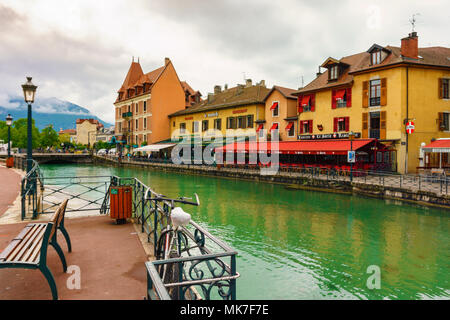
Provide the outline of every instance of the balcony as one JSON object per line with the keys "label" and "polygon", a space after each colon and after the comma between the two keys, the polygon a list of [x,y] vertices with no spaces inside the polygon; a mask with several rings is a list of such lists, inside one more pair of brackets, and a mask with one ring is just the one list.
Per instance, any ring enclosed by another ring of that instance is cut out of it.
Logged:
{"label": "balcony", "polygon": [[380,97],[372,97],[374,98],[370,98],[370,106],[380,106]]}
{"label": "balcony", "polygon": [[369,132],[369,138],[381,139],[380,138],[380,129],[370,129]]}
{"label": "balcony", "polygon": [[124,112],[126,113],[122,113],[122,116],[123,118],[132,117],[132,112]]}

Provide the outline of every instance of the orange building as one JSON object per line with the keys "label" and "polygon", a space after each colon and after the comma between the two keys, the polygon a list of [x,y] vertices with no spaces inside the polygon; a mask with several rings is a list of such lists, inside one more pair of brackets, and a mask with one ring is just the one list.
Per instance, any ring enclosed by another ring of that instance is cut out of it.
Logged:
{"label": "orange building", "polygon": [[118,95],[115,103],[115,131],[117,140],[125,141],[131,147],[141,146],[143,142],[150,144],[166,140],[170,138],[170,128],[168,115],[180,110],[183,110],[191,106],[194,101],[200,101],[200,92],[194,90],[185,82],[181,82],[172,63],[169,58],[165,58],[165,62],[163,66],[145,74],[144,73],[139,62],[132,62],[125,79],[121,87],[118,91]]}
{"label": "orange building", "polygon": [[261,139],[263,132],[261,129],[266,129],[266,133],[270,134],[273,130],[278,129],[280,141],[296,140],[297,118],[298,118],[297,111],[297,96],[293,95],[297,90],[276,86],[274,86],[265,98],[265,118],[258,123],[258,130],[259,136]]}

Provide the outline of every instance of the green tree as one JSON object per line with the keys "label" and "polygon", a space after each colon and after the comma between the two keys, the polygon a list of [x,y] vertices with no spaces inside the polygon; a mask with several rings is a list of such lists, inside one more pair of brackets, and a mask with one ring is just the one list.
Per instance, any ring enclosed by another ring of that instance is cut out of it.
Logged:
{"label": "green tree", "polygon": [[[11,129],[11,139],[13,147],[23,148],[27,148],[27,118],[22,118],[13,122]],[[39,147],[40,135],[38,128],[36,128],[34,118],[32,121],[32,147],[35,148]],[[7,141],[7,127],[5,121],[0,121],[4,123],[4,127],[0,123],[0,139]]]}
{"label": "green tree", "polygon": [[54,128],[50,125],[43,129],[40,135],[40,146],[42,147],[46,147],[59,146],[59,140],[58,133],[53,129]]}

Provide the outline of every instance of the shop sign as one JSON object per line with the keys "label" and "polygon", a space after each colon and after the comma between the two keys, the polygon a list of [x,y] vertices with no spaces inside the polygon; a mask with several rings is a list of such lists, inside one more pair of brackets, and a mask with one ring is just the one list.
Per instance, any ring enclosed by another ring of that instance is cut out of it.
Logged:
{"label": "shop sign", "polygon": [[[298,140],[311,140],[330,139],[345,139],[349,138],[349,133],[345,132],[347,133],[338,133],[322,134],[304,135],[300,135],[298,136]],[[361,137],[361,133],[354,133],[354,137],[356,138],[360,138]]]}

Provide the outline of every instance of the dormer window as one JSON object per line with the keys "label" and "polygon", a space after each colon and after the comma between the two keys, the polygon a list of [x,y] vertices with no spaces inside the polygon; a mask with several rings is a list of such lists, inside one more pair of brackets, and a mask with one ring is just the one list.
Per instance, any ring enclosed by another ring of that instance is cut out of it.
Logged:
{"label": "dormer window", "polygon": [[379,51],[375,51],[371,53],[371,64],[373,65],[380,64],[381,62],[381,50],[377,50]]}
{"label": "dormer window", "polygon": [[336,80],[338,77],[338,65],[334,65],[329,68],[329,79],[332,80]]}

